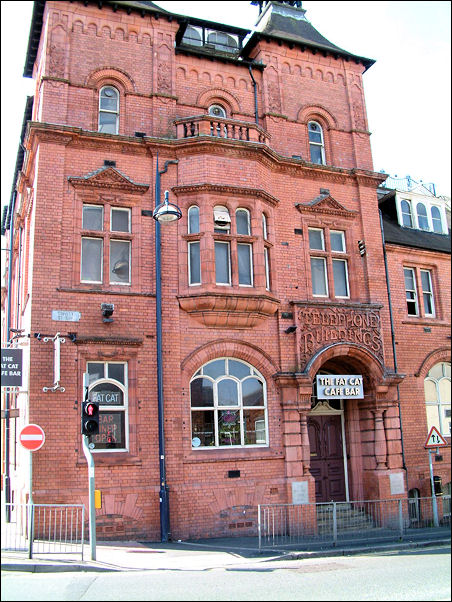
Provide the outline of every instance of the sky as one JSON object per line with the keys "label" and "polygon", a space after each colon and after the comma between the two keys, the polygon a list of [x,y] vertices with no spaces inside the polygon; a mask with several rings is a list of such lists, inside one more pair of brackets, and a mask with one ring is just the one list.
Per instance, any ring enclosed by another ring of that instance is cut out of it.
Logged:
{"label": "sky", "polygon": [[[451,3],[447,1],[389,1],[385,2],[363,1],[303,1],[307,18],[318,31],[331,42],[345,50],[377,61],[363,76],[375,171],[383,171],[394,177],[410,176],[416,180],[435,184],[437,195],[450,196],[451,190],[451,79]],[[1,1],[1,177],[2,205],[9,202],[26,98],[34,93],[33,81],[23,76],[33,1]],[[258,19],[258,8],[247,1],[203,2],[162,1],[155,4],[172,12],[252,29]]]}

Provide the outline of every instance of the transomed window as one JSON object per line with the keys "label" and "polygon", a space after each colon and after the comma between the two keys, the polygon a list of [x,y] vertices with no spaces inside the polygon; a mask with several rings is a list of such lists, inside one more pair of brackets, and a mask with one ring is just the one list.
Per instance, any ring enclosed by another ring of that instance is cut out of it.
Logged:
{"label": "transomed window", "polygon": [[192,444],[192,449],[233,447],[268,446],[266,386],[265,380],[256,369],[242,361],[230,358],[222,358],[210,362],[198,371],[192,379],[190,385]]}
{"label": "transomed window", "polygon": [[[108,221],[105,225],[104,206],[84,205],[83,210],[82,224],[83,232],[81,243],[81,282],[101,284],[104,282],[104,265],[107,265],[109,283],[113,285],[130,285],[131,281],[131,210],[122,208],[111,208]],[[114,234],[128,237],[126,238],[116,239]],[[103,257],[106,251],[108,257]]]}
{"label": "transomed window", "polygon": [[407,308],[408,315],[413,316],[421,316],[433,318],[436,317],[432,272],[430,270],[405,267],[404,273]]}
{"label": "transomed window", "polygon": [[119,92],[113,87],[107,86],[101,89],[99,97],[99,124],[98,129],[100,133],[118,134],[119,130]]}
{"label": "transomed window", "polygon": [[325,155],[324,138],[323,130],[321,126],[316,122],[313,121],[308,123],[308,129],[310,152],[310,159],[312,163],[323,165],[326,163]]}
{"label": "transomed window", "polygon": [[432,427],[436,427],[443,436],[451,437],[451,364],[447,362],[443,362],[435,365],[429,372],[424,382],[425,398],[428,428],[429,432]]}
{"label": "transomed window", "polygon": [[129,434],[128,429],[128,366],[126,362],[87,362],[87,370],[89,386],[89,400],[99,403],[99,433],[90,437],[90,442],[94,444],[93,452],[128,451]]}
{"label": "transomed window", "polygon": [[[311,256],[311,272],[312,292],[313,296],[322,297],[328,297],[331,295],[337,298],[349,298],[350,294],[347,251],[346,246],[345,233],[341,231],[325,230],[317,228],[309,228],[309,240]],[[329,275],[330,271],[332,281],[330,284]],[[328,240],[328,248],[326,245],[326,240]]]}

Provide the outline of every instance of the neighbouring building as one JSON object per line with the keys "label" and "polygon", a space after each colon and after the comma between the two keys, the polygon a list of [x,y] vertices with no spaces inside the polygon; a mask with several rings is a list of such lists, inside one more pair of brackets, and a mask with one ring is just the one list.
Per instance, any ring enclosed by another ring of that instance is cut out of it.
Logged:
{"label": "neighbouring building", "polygon": [[[24,424],[39,424],[47,434],[44,447],[33,455],[33,502],[38,503],[88,503],[88,478],[80,425],[81,404],[86,396],[100,403],[100,434],[93,437],[96,484],[102,495],[102,508],[97,511],[97,538],[157,539],[256,534],[257,504],[397,499],[415,490],[429,496],[428,455],[424,446],[430,424],[440,426],[449,443],[450,401],[450,239],[442,206],[431,195],[426,205],[428,229],[418,205],[408,226],[403,200],[414,200],[387,189],[379,202],[377,193],[388,176],[373,170],[362,78],[375,61],[345,51],[324,38],[308,21],[300,2],[255,2],[258,21],[253,31],[166,12],[151,2],[36,1],[34,8],[24,75],[36,80],[36,93],[27,103],[12,196],[2,227],[10,250],[3,296],[3,340],[23,349],[23,386],[3,390],[3,486],[10,500],[27,501],[29,493],[28,454],[17,442]],[[450,450],[434,468],[450,483]],[[151,216],[163,201],[163,217],[175,222],[159,226]],[[379,206],[382,210],[385,238],[383,245]],[[170,514],[161,526],[162,507]],[[417,289],[407,290],[413,276]]]}

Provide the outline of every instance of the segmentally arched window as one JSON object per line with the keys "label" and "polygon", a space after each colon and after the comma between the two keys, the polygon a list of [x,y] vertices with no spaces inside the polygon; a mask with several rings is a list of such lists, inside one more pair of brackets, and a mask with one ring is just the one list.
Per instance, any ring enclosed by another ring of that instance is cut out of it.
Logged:
{"label": "segmentally arched window", "polygon": [[99,132],[113,134],[119,134],[119,93],[117,89],[111,86],[106,86],[101,89],[99,97],[99,123],[98,128]]}
{"label": "segmentally arched window", "polygon": [[427,211],[426,206],[422,203],[418,203],[417,206],[417,210],[418,224],[420,229],[425,230],[429,230],[429,224]]}
{"label": "segmentally arched window", "polygon": [[268,446],[268,426],[266,392],[266,383],[261,374],[249,364],[237,359],[221,358],[212,361],[202,367],[193,377],[190,384],[192,443],[192,449],[262,446]]}
{"label": "segmentally arched window", "polygon": [[428,429],[435,427],[440,431],[443,436],[451,437],[451,364],[447,362],[442,362],[435,365],[429,372],[424,382]]}
{"label": "segmentally arched window", "polygon": [[320,124],[314,121],[308,123],[309,144],[310,148],[310,158],[312,163],[323,165],[326,163],[325,157],[325,153],[324,136],[323,129]]}

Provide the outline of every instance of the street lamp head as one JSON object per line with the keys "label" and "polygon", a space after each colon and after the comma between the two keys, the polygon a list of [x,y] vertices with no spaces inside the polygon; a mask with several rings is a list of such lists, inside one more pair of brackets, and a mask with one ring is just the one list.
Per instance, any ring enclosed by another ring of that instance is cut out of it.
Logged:
{"label": "street lamp head", "polygon": [[153,218],[160,223],[168,223],[180,220],[182,216],[182,212],[178,206],[169,202],[169,193],[167,190],[165,193],[165,199],[163,203],[156,207],[153,213]]}

